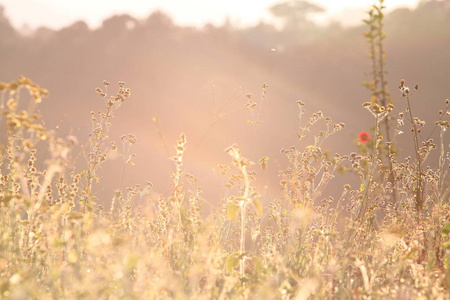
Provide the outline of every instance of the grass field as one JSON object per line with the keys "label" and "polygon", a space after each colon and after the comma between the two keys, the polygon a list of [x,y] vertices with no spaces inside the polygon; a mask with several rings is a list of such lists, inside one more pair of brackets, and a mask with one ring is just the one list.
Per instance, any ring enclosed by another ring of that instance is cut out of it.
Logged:
{"label": "grass field", "polygon": [[[398,90],[402,103],[395,103],[398,114],[393,114],[394,106],[385,86],[380,7],[375,6],[367,21],[371,29],[365,35],[369,42],[373,81],[366,83],[371,95],[369,101],[354,109],[355,113],[366,113],[373,118],[374,132],[361,132],[355,142],[356,153],[330,155],[327,150],[327,137],[340,134],[345,123],[336,123],[321,112],[309,113],[304,103],[298,102],[298,113],[302,121],[298,129],[298,140],[312,143],[281,150],[289,163],[276,184],[282,192],[280,197],[265,200],[255,186],[256,172],[265,172],[271,160],[264,156],[254,163],[234,144],[225,150],[230,158],[229,164],[218,166],[228,182],[214,214],[204,216],[201,183],[184,169],[184,154],[190,138],[181,133],[172,154],[173,173],[161,175],[172,179],[172,191],[166,195],[154,190],[151,183],[117,188],[113,199],[96,199],[95,190],[101,180],[98,171],[115,151],[122,157],[124,165],[134,163],[129,149],[137,142],[133,134],[123,136],[120,141],[112,141],[108,134],[115,112],[128,102],[131,92],[123,81],[114,86],[106,81],[95,91],[105,104],[103,111],[91,113],[92,130],[86,143],[81,146],[75,136],[59,137],[45,125],[38,106],[48,95],[48,91],[24,76],[7,83],[1,82],[0,197],[0,299],[354,299],[449,299],[450,267],[449,145],[444,142],[449,123],[449,99],[443,101],[434,124],[426,124],[415,114],[414,103],[419,86],[411,87],[403,80],[399,81]],[[339,173],[352,173],[360,180],[357,185],[332,186],[339,196],[335,199],[323,193]],[[410,135],[410,145],[415,151],[415,156],[402,159],[396,141],[398,134]],[[255,116],[259,101],[248,95],[244,106]],[[81,153],[86,163],[83,169],[73,167],[74,153]],[[426,160],[433,155],[439,159],[436,164]],[[257,127],[259,121],[256,117],[249,125]],[[431,135],[424,136],[425,127]],[[99,203],[111,203],[106,208]]]}

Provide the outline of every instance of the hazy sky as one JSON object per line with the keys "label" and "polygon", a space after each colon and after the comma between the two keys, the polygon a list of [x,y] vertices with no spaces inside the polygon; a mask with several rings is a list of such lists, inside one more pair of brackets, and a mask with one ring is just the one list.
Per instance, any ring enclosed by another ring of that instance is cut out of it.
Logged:
{"label": "hazy sky", "polygon": [[[85,21],[93,28],[98,27],[105,18],[118,13],[128,13],[138,18],[144,18],[152,11],[159,9],[169,14],[176,23],[183,25],[201,25],[207,22],[221,25],[227,17],[235,24],[242,25],[254,24],[262,19],[270,21],[270,15],[267,8],[276,3],[284,0],[0,0],[0,5],[4,6],[7,15],[15,27],[21,28],[26,24],[33,29],[43,25],[54,29],[69,25],[75,21],[81,19]],[[328,12],[322,16],[322,21],[335,19],[343,21],[347,25],[357,24],[362,18],[370,5],[379,1],[375,0],[314,0],[314,2],[323,6]],[[402,6],[415,7],[420,0],[384,0],[388,10]]]}

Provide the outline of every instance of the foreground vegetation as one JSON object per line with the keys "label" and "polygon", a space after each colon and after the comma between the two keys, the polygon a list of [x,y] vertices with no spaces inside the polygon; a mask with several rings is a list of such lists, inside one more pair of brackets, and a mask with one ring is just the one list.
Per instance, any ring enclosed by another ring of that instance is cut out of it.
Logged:
{"label": "foreground vegetation", "polygon": [[[108,140],[108,129],[114,113],[131,93],[121,82],[116,95],[108,97],[105,92],[110,83],[96,90],[106,103],[106,111],[92,114],[92,130],[87,147],[83,147],[88,168],[78,172],[70,165],[72,148],[77,144],[75,137],[61,138],[54,136],[44,127],[35,109],[48,92],[22,76],[17,81],[1,84],[3,109],[4,141],[2,145],[0,193],[1,205],[0,287],[2,297],[14,299],[39,298],[147,298],[251,298],[264,297],[305,299],[309,298],[446,298],[450,281],[450,240],[448,168],[449,152],[444,144],[444,133],[448,126],[448,99],[435,126],[438,142],[431,139],[420,140],[422,121],[412,115],[410,100],[413,93],[402,80],[400,88],[409,108],[397,120],[399,128],[410,122],[413,143],[418,156],[399,161],[393,149],[394,142],[383,142],[379,124],[391,113],[393,105],[363,104],[375,118],[375,136],[371,141],[368,133],[360,134],[359,153],[329,157],[322,149],[324,139],[342,129],[343,123],[334,124],[319,111],[299,130],[299,139],[305,139],[317,123],[325,122],[327,129],[314,135],[314,143],[302,149],[294,147],[282,150],[290,162],[280,181],[282,196],[263,206],[258,192],[252,185],[257,168],[233,145],[226,150],[231,155],[231,164],[219,166],[229,179],[227,195],[223,197],[216,215],[202,217],[201,191],[194,176],[183,171],[183,156],[187,142],[185,134],[180,135],[174,156],[173,191],[167,196],[152,197],[151,183],[117,190],[109,209],[100,206],[92,191],[98,181],[97,170],[112,151],[118,151],[115,143]],[[320,194],[337,171],[355,172],[362,182],[355,188],[345,184],[339,199],[325,198]],[[125,150],[137,140],[131,135],[122,137],[124,162],[131,162],[132,156]],[[426,160],[432,151],[438,151],[440,161],[435,168],[426,166]],[[29,103],[24,104],[22,89],[30,91]],[[252,110],[256,106],[249,95],[247,106]],[[260,162],[264,172],[269,159],[264,157]],[[304,104],[299,101],[300,116],[304,113]],[[345,226],[336,226],[341,218],[345,218]],[[38,148],[47,155],[40,156]]]}
{"label": "foreground vegetation", "polygon": [[[37,108],[48,92],[27,78],[21,77],[9,83],[1,83],[0,210],[0,296],[6,299],[73,299],[77,298],[96,299],[259,299],[402,299],[421,298],[448,299],[450,281],[449,146],[445,144],[445,132],[449,127],[449,100],[445,100],[434,124],[426,124],[413,113],[418,85],[410,89],[403,79],[398,86],[403,103],[397,116],[393,115],[394,107],[385,79],[381,7],[374,6],[367,21],[371,29],[367,34],[372,64],[371,80],[366,84],[372,96],[363,106],[374,119],[374,133],[361,132],[357,141],[358,152],[331,156],[325,151],[327,138],[341,130],[346,124],[334,122],[320,111],[305,120],[305,103],[298,102],[300,121],[297,146],[282,150],[288,161],[287,169],[280,171],[280,196],[264,200],[255,186],[255,172],[266,172],[270,158],[262,157],[257,165],[246,158],[235,144],[225,150],[230,156],[230,164],[218,166],[228,179],[226,194],[222,197],[215,214],[205,217],[202,213],[202,192],[196,177],[184,171],[183,160],[188,138],[181,133],[173,156],[172,191],[165,196],[153,190],[151,183],[118,189],[106,209],[95,196],[99,169],[114,152],[119,152],[125,164],[133,163],[132,145],[136,143],[135,135],[122,136],[120,147],[107,136],[114,114],[132,94],[122,81],[118,84],[117,93],[110,95],[111,86],[107,81],[95,91],[105,102],[105,110],[91,114],[92,129],[87,143],[79,148],[76,136],[61,138],[46,128]],[[352,172],[359,181],[357,185],[332,186],[341,194],[337,199],[325,195],[324,190],[339,172]],[[415,156],[401,159],[395,142],[398,134],[410,134]],[[267,85],[263,85],[262,99],[256,101],[249,93],[246,105],[252,115],[251,126],[258,126],[258,106],[265,97]],[[74,153],[81,153],[87,162],[82,170],[73,167]],[[438,162],[428,161],[435,156]]]}

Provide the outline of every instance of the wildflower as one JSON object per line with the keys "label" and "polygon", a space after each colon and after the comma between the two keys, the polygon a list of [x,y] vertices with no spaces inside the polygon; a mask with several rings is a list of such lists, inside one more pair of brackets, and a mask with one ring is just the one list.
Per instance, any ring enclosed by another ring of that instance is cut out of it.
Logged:
{"label": "wildflower", "polygon": [[362,131],[358,136],[360,142],[362,143],[366,143],[370,140],[370,136],[368,132]]}

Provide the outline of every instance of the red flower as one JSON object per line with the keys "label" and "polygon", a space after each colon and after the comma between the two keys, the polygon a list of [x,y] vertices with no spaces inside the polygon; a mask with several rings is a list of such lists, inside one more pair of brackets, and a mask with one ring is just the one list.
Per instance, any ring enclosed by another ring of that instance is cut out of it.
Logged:
{"label": "red flower", "polygon": [[370,140],[370,136],[368,132],[362,131],[358,136],[359,139],[361,143],[366,143]]}

